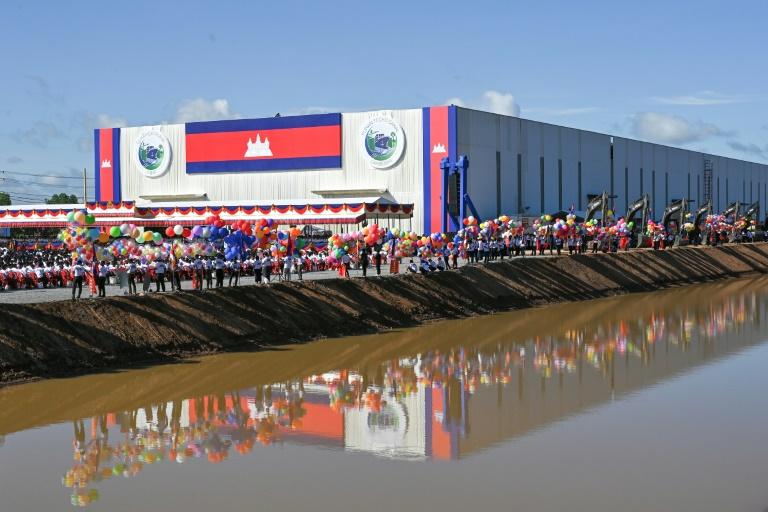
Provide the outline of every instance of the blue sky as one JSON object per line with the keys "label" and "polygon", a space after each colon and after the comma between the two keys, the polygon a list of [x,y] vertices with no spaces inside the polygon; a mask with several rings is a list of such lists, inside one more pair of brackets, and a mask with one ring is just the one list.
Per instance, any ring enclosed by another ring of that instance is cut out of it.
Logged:
{"label": "blue sky", "polygon": [[241,2],[229,1],[33,2],[4,0],[0,18],[0,57],[3,69],[0,85],[0,167],[9,178],[0,188],[31,199],[58,191],[77,192],[77,180],[25,177],[14,172],[75,176],[85,166],[92,175],[92,130],[98,127],[281,114],[427,106],[450,102],[555,123],[710,152],[760,162],[768,162],[768,69],[766,63],[768,1],[626,2],[485,2],[415,1]]}

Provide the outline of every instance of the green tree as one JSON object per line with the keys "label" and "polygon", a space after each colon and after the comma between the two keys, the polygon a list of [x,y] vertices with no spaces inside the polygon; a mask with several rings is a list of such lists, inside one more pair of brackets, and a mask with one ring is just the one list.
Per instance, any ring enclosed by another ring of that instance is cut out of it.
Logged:
{"label": "green tree", "polygon": [[0,206],[4,206],[13,204],[12,203],[11,198],[9,193],[0,191]]}
{"label": "green tree", "polygon": [[73,194],[59,193],[57,194],[53,194],[50,199],[46,199],[46,204],[71,204],[78,203],[77,196]]}

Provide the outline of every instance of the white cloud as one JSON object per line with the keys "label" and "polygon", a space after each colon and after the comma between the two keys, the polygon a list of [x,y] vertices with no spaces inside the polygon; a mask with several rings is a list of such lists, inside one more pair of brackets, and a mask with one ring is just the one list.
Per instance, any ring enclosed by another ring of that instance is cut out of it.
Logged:
{"label": "white cloud", "polygon": [[520,108],[512,94],[506,93],[501,93],[490,89],[483,94],[483,99],[488,108],[489,111],[496,113],[510,116],[519,117],[520,113]]}
{"label": "white cloud", "polygon": [[93,140],[94,134],[93,130],[100,128],[120,128],[128,125],[127,120],[123,118],[104,113],[83,112],[81,111],[73,114],[71,120],[72,130],[75,134],[75,139],[76,145],[82,152],[89,152],[93,150]]}
{"label": "white cloud", "polygon": [[107,114],[96,114],[94,118],[94,124],[93,128],[121,128],[127,126],[127,122],[125,119],[117,117],[113,117]]}
{"label": "white cloud", "polygon": [[509,116],[520,117],[520,107],[513,95],[509,93],[504,93],[494,90],[487,90],[478,100],[465,102],[463,99],[456,97],[448,99],[445,103],[463,107],[475,108],[481,110]]}
{"label": "white cloud", "polygon": [[703,91],[690,95],[662,97],[653,97],[652,100],[661,104],[687,106],[703,106],[720,105],[746,102],[746,99],[741,97],[721,95],[711,91]]}
{"label": "white cloud", "polygon": [[743,143],[736,141],[728,141],[728,146],[737,151],[741,153],[757,157],[763,160],[768,160],[768,144],[763,148],[753,143]]}
{"label": "white cloud", "polygon": [[175,122],[181,123],[227,119],[236,119],[241,117],[239,114],[231,112],[228,100],[224,99],[216,99],[209,101],[202,98],[183,101],[177,111]]}
{"label": "white cloud", "polygon": [[63,137],[64,133],[53,123],[49,121],[36,121],[31,127],[25,130],[16,131],[15,138],[20,142],[36,146],[40,148],[45,148],[51,140]]}
{"label": "white cloud", "polygon": [[707,123],[690,121],[678,116],[655,112],[641,112],[632,117],[632,133],[639,138],[661,143],[676,144],[685,144],[714,136],[723,136],[729,134],[714,125]]}

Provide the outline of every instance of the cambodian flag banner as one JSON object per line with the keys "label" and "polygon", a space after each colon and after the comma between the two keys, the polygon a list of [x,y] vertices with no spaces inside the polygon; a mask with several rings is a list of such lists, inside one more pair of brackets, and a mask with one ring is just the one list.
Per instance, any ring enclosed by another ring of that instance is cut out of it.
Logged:
{"label": "cambodian flag banner", "polygon": [[341,167],[341,113],[299,116],[186,123],[186,169],[187,174],[272,171],[310,169],[337,169]]}
{"label": "cambodian flag banner", "polygon": [[121,196],[120,169],[120,128],[104,128],[94,130],[95,178],[95,191],[96,201],[109,202],[115,203],[120,202]]}

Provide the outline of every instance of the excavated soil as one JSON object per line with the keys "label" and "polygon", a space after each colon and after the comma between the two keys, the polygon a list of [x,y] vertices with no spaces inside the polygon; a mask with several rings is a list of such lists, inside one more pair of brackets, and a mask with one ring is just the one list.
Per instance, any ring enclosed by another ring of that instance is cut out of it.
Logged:
{"label": "excavated soil", "polygon": [[239,350],[256,350],[272,345],[304,342],[319,338],[352,335],[413,326],[430,320],[456,318],[559,302],[584,300],[765,272],[768,267],[768,243],[720,247],[689,247],[663,251],[642,250],[625,253],[518,259],[464,267],[458,270],[425,276],[404,275],[380,278],[310,281],[220,289],[205,293],[194,292],[33,304],[8,304],[0,306],[0,382],[6,383],[174,360],[198,355]]}

